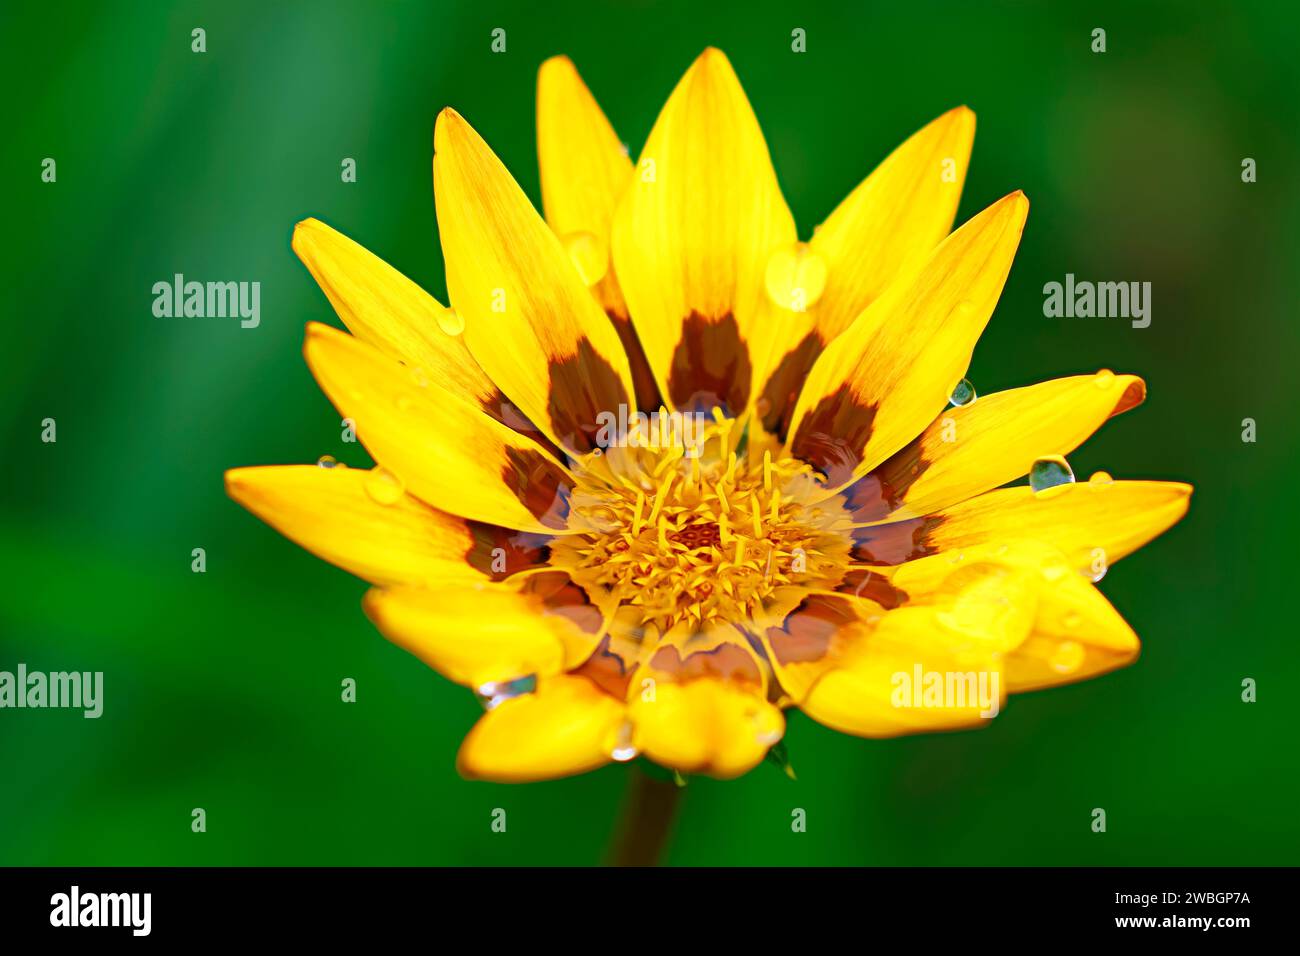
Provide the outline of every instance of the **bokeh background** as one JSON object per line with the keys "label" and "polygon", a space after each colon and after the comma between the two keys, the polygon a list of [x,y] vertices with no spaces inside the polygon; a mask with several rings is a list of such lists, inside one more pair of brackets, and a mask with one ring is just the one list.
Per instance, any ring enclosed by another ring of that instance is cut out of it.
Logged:
{"label": "bokeh background", "polygon": [[[965,102],[980,124],[959,221],[1017,187],[1033,202],[1017,263],[969,374],[981,393],[1103,367],[1145,374],[1151,395],[1071,457],[1077,473],[1190,480],[1198,487],[1186,521],[1113,569],[1102,587],[1145,639],[1137,665],[1097,681],[1015,699],[981,732],[871,742],[840,735],[792,713],[787,741],[798,782],[766,764],[738,782],[691,781],[669,859],[674,864],[1278,864],[1298,861],[1295,632],[1298,306],[1297,13],[1290,3],[1000,3],[480,3],[7,3],[0,17],[0,69],[7,102],[2,163],[5,199],[0,500],[0,669],[103,670],[105,716],[86,721],[78,711],[0,711],[0,864],[582,864],[599,862],[613,829],[629,768],[522,788],[461,781],[452,765],[457,744],[480,710],[475,700],[378,636],[358,607],[365,585],[296,548],[224,497],[221,472],[231,465],[310,462],[327,453],[364,466],[300,358],[304,322],[337,319],[288,244],[294,222],[316,215],[365,244],[446,301],[429,174],[434,116],[446,104],[462,111],[537,201],[533,78],[547,55],[569,53],[635,155],[676,78],[707,44],[728,52],[761,119],[803,237],[892,147],[941,111]],[[262,282],[261,327],[244,331],[234,319],[155,319],[150,286],[179,272],[195,278]],[[1043,318],[1042,286],[1070,272],[1082,279],[1151,281],[1154,322]],[[341,678],[358,681],[358,703],[340,703]],[[1092,807],[1107,809],[1108,833],[1090,832]],[[42,158],[57,159],[57,184],[40,182]],[[492,28],[507,29],[507,53],[490,53]],[[357,159],[358,182],[340,182],[342,158]],[[39,441],[43,418],[57,419],[57,444]],[[1258,680],[1258,703],[1240,701],[1244,677]],[[192,548],[207,549],[207,573],[191,573]],[[190,52],[192,28],[207,30],[207,53]],[[807,833],[791,833],[791,809],[807,810]],[[208,832],[191,833],[193,807],[207,810]],[[1242,158],[1257,160],[1258,182],[1241,182]],[[1090,52],[1093,28],[1107,30],[1107,53]],[[508,811],[507,834],[490,832],[496,807]],[[807,30],[807,53],[791,52],[793,28]],[[1246,417],[1257,420],[1257,443],[1240,440]]]}

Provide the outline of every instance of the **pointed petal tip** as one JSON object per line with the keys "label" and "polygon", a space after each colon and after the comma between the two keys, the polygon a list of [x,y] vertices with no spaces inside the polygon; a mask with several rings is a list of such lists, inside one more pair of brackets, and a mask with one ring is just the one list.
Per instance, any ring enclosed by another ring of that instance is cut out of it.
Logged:
{"label": "pointed petal tip", "polygon": [[1140,376],[1129,374],[1116,376],[1120,380],[1125,382],[1124,390],[1114,408],[1110,413],[1110,417],[1114,417],[1139,405],[1145,400],[1147,393],[1147,387],[1145,381]]}
{"label": "pointed petal tip", "polygon": [[243,504],[243,496],[247,489],[246,475],[251,469],[247,467],[239,467],[226,470],[223,475],[223,483],[227,496],[239,503]]}
{"label": "pointed petal tip", "polygon": [[304,333],[303,356],[311,367],[316,353],[321,346],[322,342],[332,335],[346,334],[324,323],[313,321],[306,322]]}
{"label": "pointed petal tip", "polygon": [[291,249],[302,259],[304,246],[313,240],[314,236],[330,231],[330,227],[314,217],[307,217],[295,223],[291,238]]}
{"label": "pointed petal tip", "polygon": [[449,144],[448,137],[453,136],[460,138],[466,130],[470,128],[463,116],[450,106],[446,106],[438,113],[435,123],[434,140],[435,158],[438,151]]}
{"label": "pointed petal tip", "polygon": [[708,74],[727,73],[734,75],[734,69],[727,55],[720,49],[713,46],[708,46],[700,53],[692,64],[688,72],[692,75],[700,73]]}
{"label": "pointed petal tip", "polygon": [[538,79],[539,84],[549,78],[560,79],[577,75],[576,65],[568,55],[558,54],[548,58],[539,66]]}

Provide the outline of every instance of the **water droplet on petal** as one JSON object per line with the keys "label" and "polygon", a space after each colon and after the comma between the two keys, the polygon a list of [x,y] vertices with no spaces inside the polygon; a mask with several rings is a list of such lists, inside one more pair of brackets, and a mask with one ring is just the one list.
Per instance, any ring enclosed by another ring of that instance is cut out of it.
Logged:
{"label": "water droplet on petal", "polygon": [[443,332],[451,336],[458,336],[464,331],[465,325],[464,318],[454,309],[446,309],[439,312],[437,316],[437,324]]}
{"label": "water droplet on petal", "polygon": [[1097,372],[1094,378],[1094,383],[1098,388],[1107,389],[1113,385],[1115,381],[1115,375],[1110,369],[1102,369]]}
{"label": "water droplet on petal", "polygon": [[766,266],[765,281],[767,292],[772,301],[781,308],[796,312],[804,312],[818,301],[824,291],[827,274],[826,262],[804,243],[797,244],[778,250],[771,255]]}
{"label": "water droplet on petal", "polygon": [[1076,569],[1069,563],[1064,554],[1057,553],[1055,556],[1043,558],[1040,567],[1040,572],[1045,580],[1052,582],[1058,581],[1069,575],[1076,573]]}
{"label": "water droplet on petal", "polygon": [[323,455],[317,460],[317,465],[322,468],[332,469],[338,467],[347,468],[332,455]]}
{"label": "water droplet on petal", "polygon": [[589,232],[575,232],[565,235],[561,240],[572,262],[583,281],[589,287],[594,286],[602,280],[608,271],[609,263],[609,247],[594,234]]}
{"label": "water droplet on petal", "polygon": [[617,731],[610,750],[612,759],[617,762],[627,762],[638,756],[639,752],[633,742],[633,725],[629,722],[625,721]]}
{"label": "water droplet on petal", "polygon": [[480,702],[486,710],[491,710],[508,700],[535,692],[537,685],[537,678],[535,674],[504,681],[490,682],[482,685],[475,690]]}
{"label": "water droplet on petal", "polygon": [[426,372],[421,366],[412,366],[410,369],[410,376],[412,381],[417,387],[424,388],[428,386],[429,380]]}
{"label": "water droplet on petal", "polygon": [[1069,630],[1074,630],[1081,624],[1082,618],[1080,614],[1072,611],[1066,614],[1062,622],[1065,628]]}
{"label": "water droplet on petal", "polygon": [[1109,488],[1114,484],[1114,480],[1110,474],[1104,471],[1096,471],[1089,479],[1089,486],[1095,490],[1103,490]]}
{"label": "water droplet on petal", "polygon": [[373,500],[382,505],[390,506],[395,504],[402,499],[405,489],[402,480],[383,467],[376,467],[367,474],[364,483],[367,492]]}
{"label": "water droplet on petal", "polygon": [[949,400],[953,407],[965,407],[973,404],[977,399],[976,391],[972,383],[968,379],[964,378],[951,389]]}
{"label": "water droplet on petal", "polygon": [[1082,664],[1086,656],[1086,651],[1083,645],[1075,641],[1065,641],[1060,644],[1048,661],[1049,666],[1055,671],[1062,674],[1068,674],[1078,669]]}
{"label": "water droplet on petal", "polygon": [[1041,495],[1055,488],[1074,483],[1075,479],[1074,473],[1065,458],[1060,456],[1045,456],[1034,461],[1029,474],[1029,483],[1035,494]]}

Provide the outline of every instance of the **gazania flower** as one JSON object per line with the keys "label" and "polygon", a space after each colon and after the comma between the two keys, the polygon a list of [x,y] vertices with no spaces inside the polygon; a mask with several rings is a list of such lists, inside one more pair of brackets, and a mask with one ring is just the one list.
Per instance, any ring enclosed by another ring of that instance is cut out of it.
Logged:
{"label": "gazania flower", "polygon": [[548,60],[538,78],[538,128],[545,220],[467,121],[448,108],[437,118],[433,181],[451,308],[447,309],[390,266],[316,219],[299,223],[292,244],[352,334],[310,323],[304,353],[316,379],[378,464],[367,470],[311,465],[231,470],[229,494],[297,543],[374,584],[363,605],[381,632],[450,679],[477,691],[488,707],[459,752],[464,775],[514,781],[569,775],[640,754],[678,772],[730,777],[751,769],[782,736],[789,706],[834,729],[869,737],[977,726],[1003,706],[1005,695],[1090,678],[1134,660],[1138,638],[1094,585],[1109,566],[1171,526],[1185,513],[1191,488],[1180,483],[1073,479],[1064,458],[1108,418],[1143,401],[1143,380],[1102,370],[977,397],[963,376],[1010,269],[1029,207],[1020,191],[1006,195],[950,234],[975,129],[973,113],[957,107],[908,138],[802,243],[778,185],[761,130],[725,55],[707,49],[676,86],[634,164],[567,58]]}

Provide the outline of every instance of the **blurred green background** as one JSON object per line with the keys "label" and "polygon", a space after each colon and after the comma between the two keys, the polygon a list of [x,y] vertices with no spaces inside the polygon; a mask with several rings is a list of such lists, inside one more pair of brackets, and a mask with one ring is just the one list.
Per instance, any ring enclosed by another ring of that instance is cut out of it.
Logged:
{"label": "blurred green background", "polygon": [[[288,244],[294,222],[316,215],[360,241],[446,300],[429,175],[434,117],[445,104],[461,110],[538,200],[533,103],[535,70],[547,55],[569,53],[635,155],[679,73],[710,43],[728,52],[761,120],[803,236],[897,143],[949,106],[968,103],[980,122],[959,221],[1019,186],[1033,203],[1017,263],[969,374],[981,393],[1103,367],[1144,374],[1151,395],[1071,457],[1077,473],[1190,480],[1198,487],[1186,521],[1112,570],[1102,587],[1145,640],[1137,665],[1097,681],[1017,698],[982,732],[872,742],[839,735],[793,713],[787,739],[798,782],[766,764],[738,782],[691,781],[669,861],[679,864],[1295,864],[1299,847],[1294,590],[1297,508],[1283,477],[1296,474],[1297,240],[1297,15],[1290,4],[909,4],[449,3],[8,3],[0,15],[0,71],[6,88],[3,383],[0,515],[0,669],[103,670],[107,705],[99,721],[72,711],[0,710],[0,864],[586,864],[601,860],[627,780],[628,767],[527,787],[462,782],[453,769],[456,746],[480,709],[474,699],[379,637],[360,612],[363,584],[293,546],[224,497],[221,472],[234,465],[366,459],[359,445],[341,444],[337,417],[300,359],[304,322],[337,319]],[[243,331],[235,319],[155,319],[150,286],[179,272],[196,279],[261,281],[261,328]],[[1153,282],[1153,324],[1042,317],[1042,285],[1065,276]],[[342,678],[358,680],[358,703],[340,703]],[[1108,833],[1090,832],[1092,807],[1107,809]],[[1240,702],[1242,678],[1258,680],[1258,703]],[[193,547],[207,549],[207,574],[190,573]],[[57,184],[40,182],[42,158],[57,159]],[[507,53],[490,53],[492,28],[507,29]],[[358,182],[340,182],[342,158],[357,159]],[[39,441],[43,418],[57,419],[57,444]],[[191,833],[191,808],[207,810],[208,832]],[[1258,183],[1241,182],[1242,158],[1258,161]],[[207,30],[207,53],[190,52],[192,28]],[[791,833],[791,809],[807,810],[807,833]],[[1090,52],[1093,28],[1107,29],[1107,53]],[[1257,419],[1258,443],[1241,442],[1244,417]],[[508,811],[507,834],[490,832],[495,807]],[[807,53],[791,53],[793,28],[807,30]]]}

